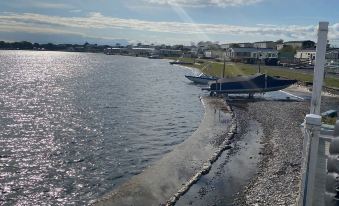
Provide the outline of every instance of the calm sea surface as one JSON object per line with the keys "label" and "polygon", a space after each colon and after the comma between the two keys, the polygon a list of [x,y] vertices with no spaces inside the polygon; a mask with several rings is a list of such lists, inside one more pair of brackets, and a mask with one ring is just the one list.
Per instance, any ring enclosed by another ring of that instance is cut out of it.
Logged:
{"label": "calm sea surface", "polygon": [[203,108],[199,100],[201,89],[184,78],[189,71],[180,67],[168,65],[168,61],[97,54],[49,52],[15,51],[0,51],[0,205],[83,205],[107,193],[132,176],[137,174],[189,137],[198,126],[203,114]]}

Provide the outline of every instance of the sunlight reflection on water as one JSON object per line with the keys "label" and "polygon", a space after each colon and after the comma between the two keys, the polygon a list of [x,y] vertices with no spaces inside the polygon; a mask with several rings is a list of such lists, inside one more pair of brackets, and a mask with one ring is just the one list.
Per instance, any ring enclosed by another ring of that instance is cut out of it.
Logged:
{"label": "sunlight reflection on water", "polygon": [[203,114],[203,109],[198,98],[201,93],[200,88],[189,83],[184,77],[186,70],[171,66],[166,61],[137,58],[78,53],[18,51],[0,51],[0,143],[2,147],[0,151],[0,203],[29,205],[54,204],[70,204],[83,205],[107,192],[132,176],[141,172],[142,170],[185,139],[197,128]]}

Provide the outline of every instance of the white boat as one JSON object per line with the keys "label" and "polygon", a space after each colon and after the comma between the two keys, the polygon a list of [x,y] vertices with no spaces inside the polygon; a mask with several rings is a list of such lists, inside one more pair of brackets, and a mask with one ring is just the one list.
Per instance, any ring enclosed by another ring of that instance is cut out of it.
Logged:
{"label": "white boat", "polygon": [[201,73],[198,75],[185,75],[186,78],[197,84],[205,84],[205,85],[209,84],[209,82],[218,80],[220,78],[216,77],[207,75],[203,73],[205,69],[209,69],[209,68],[211,65],[211,63],[208,63],[208,64],[204,66],[201,70]]}
{"label": "white boat", "polygon": [[197,76],[185,75],[185,77],[195,83],[200,84],[207,84],[212,81],[215,81],[219,78],[215,77],[206,75],[202,73],[201,74]]}

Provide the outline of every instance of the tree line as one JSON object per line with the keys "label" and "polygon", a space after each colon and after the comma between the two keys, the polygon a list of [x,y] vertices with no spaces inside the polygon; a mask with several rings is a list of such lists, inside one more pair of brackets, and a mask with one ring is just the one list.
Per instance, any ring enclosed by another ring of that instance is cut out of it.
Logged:
{"label": "tree line", "polygon": [[14,42],[10,42],[0,41],[0,49],[21,50],[41,50],[60,51],[73,50],[71,49],[80,50],[93,50],[102,51],[106,48],[111,46],[106,45],[102,45],[92,44],[87,43],[81,45],[79,44],[59,44],[47,43],[45,44],[33,43],[26,41]]}

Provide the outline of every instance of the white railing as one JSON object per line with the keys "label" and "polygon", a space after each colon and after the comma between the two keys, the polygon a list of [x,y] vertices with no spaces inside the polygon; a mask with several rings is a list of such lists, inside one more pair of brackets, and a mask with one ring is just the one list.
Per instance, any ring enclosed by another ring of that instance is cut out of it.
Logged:
{"label": "white railing", "polygon": [[300,206],[324,206],[325,188],[326,164],[325,147],[326,143],[320,134],[321,128],[321,118],[320,113],[321,95],[324,78],[325,56],[327,43],[328,27],[328,22],[319,22],[318,35],[316,54],[316,60],[314,70],[314,74],[310,114],[306,115],[304,126],[304,137],[303,160],[301,169],[302,175],[298,204]]}
{"label": "white railing", "polygon": [[336,123],[335,128],[333,133],[333,137],[330,142],[329,147],[325,147],[328,148],[327,155],[327,162],[326,160],[327,165],[326,184],[325,182],[326,187],[325,194],[325,206],[335,206],[339,205],[339,119]]}
{"label": "white railing", "polygon": [[305,120],[304,131],[304,145],[302,170],[302,179],[298,203],[299,206],[334,206],[339,205],[338,197],[339,177],[339,120],[337,121],[336,126],[331,129],[322,127],[321,122],[320,124],[321,117],[317,115],[307,115]]}

